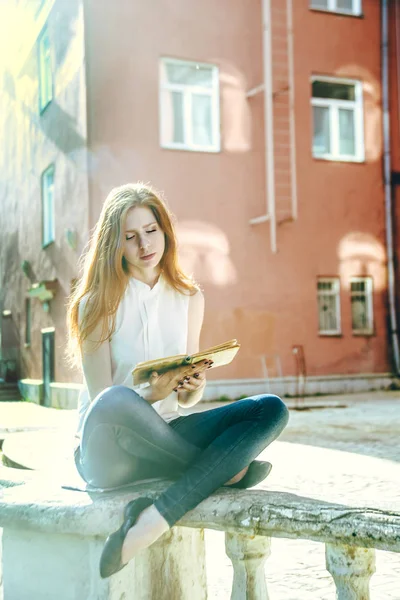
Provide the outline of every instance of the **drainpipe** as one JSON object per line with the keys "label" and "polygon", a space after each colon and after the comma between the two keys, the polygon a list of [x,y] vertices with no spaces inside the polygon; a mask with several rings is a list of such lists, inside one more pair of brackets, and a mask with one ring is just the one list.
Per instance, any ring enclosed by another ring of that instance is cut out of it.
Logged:
{"label": "drainpipe", "polygon": [[250,97],[254,95],[258,92],[264,90],[264,124],[265,146],[266,201],[266,212],[263,216],[256,217],[250,220],[250,224],[254,225],[268,221],[270,225],[270,231],[271,249],[273,253],[277,253],[276,228],[275,199],[274,153],[273,126],[273,107],[272,84],[272,45],[271,22],[271,0],[263,0],[262,9],[263,17],[263,66],[264,84],[250,91],[246,96]]}
{"label": "drainpipe", "polygon": [[288,56],[289,86],[289,112],[290,134],[290,146],[291,168],[291,187],[292,209],[292,219],[297,219],[298,215],[297,186],[296,155],[295,111],[295,101],[294,92],[295,88],[294,79],[294,54],[293,31],[293,0],[287,0],[286,6],[287,14],[287,24]]}
{"label": "drainpipe", "polygon": [[[398,113],[400,116],[400,10],[399,12],[400,7],[399,2],[395,2],[394,6],[395,14],[395,20],[396,26],[395,30],[396,46],[396,52],[397,74],[397,89],[398,109]],[[398,119],[399,133],[400,138],[400,118]]]}
{"label": "drainpipe", "polygon": [[400,374],[399,342],[397,329],[396,302],[394,259],[393,242],[392,202],[391,171],[390,128],[389,105],[389,56],[388,52],[389,40],[389,34],[388,27],[389,23],[388,8],[388,0],[381,0],[381,9],[382,45],[381,49],[382,71],[382,99],[383,121],[383,155],[384,177],[385,205],[386,241],[387,250],[388,288],[388,292],[390,323],[390,333],[394,360],[394,364],[396,375]]}

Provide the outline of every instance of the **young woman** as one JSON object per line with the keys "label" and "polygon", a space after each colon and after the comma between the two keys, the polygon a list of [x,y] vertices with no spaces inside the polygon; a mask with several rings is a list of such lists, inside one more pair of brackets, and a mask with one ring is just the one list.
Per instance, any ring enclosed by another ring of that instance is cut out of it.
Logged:
{"label": "young woman", "polygon": [[69,302],[68,317],[70,352],[82,366],[86,386],[80,398],[78,433],[79,445],[74,453],[77,469],[87,483],[103,488],[111,488],[150,477],[166,477],[175,481],[155,500],[140,498],[126,504],[122,526],[106,540],[100,563],[100,576],[107,577],[121,569],[137,552],[151,544],[178,521],[182,516],[223,485],[241,488],[251,487],[266,477],[272,467],[269,463],[253,461],[283,430],[288,420],[288,409],[277,396],[262,395],[238,401],[223,407],[181,417],[177,406],[193,406],[201,399],[206,382],[206,372],[213,364],[209,360],[193,367],[189,365],[161,375],[153,373],[150,384],[133,387],[132,370],[138,362],[172,355],[198,352],[204,309],[204,299],[199,287],[179,268],[176,241],[171,214],[157,192],[142,184],[128,184],[112,190],[106,200],[86,254],[81,279]]}

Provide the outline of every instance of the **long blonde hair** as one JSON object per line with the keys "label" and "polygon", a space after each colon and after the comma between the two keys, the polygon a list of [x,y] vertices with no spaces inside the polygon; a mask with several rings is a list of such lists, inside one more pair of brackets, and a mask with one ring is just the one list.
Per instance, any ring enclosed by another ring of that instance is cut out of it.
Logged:
{"label": "long blonde hair", "polygon": [[[178,260],[177,243],[172,214],[159,194],[149,186],[141,183],[128,184],[112,189],[105,201],[99,218],[86,250],[80,260],[82,273],[74,290],[68,299],[67,316],[68,339],[67,356],[71,364],[79,365],[83,343],[98,324],[102,323],[101,337],[97,342],[97,346],[109,339],[115,330],[116,312],[130,278],[127,262],[123,256],[125,223],[128,211],[137,206],[148,207],[152,212],[165,237],[165,250],[159,265],[166,282],[181,293],[192,295],[199,289],[198,285],[180,269]],[[85,296],[85,309],[81,320],[79,320],[79,304]]]}

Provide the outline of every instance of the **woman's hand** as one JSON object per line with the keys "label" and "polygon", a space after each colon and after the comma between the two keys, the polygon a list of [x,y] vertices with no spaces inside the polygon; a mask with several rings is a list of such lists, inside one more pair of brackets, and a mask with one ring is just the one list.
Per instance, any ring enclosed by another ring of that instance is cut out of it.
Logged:
{"label": "woman's hand", "polygon": [[150,380],[151,391],[150,393],[151,401],[155,402],[165,398],[174,391],[178,392],[181,390],[188,392],[196,391],[205,385],[205,371],[212,366],[213,361],[209,360],[205,360],[195,364],[176,368],[159,375],[155,372],[152,373]]}
{"label": "woman's hand", "polygon": [[201,370],[197,369],[195,371],[192,375],[185,378],[177,388],[178,396],[178,402],[180,406],[187,407],[193,406],[201,400],[206,383],[206,377],[205,370],[212,367],[213,362],[209,360],[208,366]]}
{"label": "woman's hand", "polygon": [[197,390],[201,389],[205,386],[206,382],[206,375],[205,371],[212,366],[213,362],[211,361],[207,361],[203,368],[198,368],[197,364],[194,372],[190,373],[182,379],[179,382],[177,387],[174,391],[196,392]]}

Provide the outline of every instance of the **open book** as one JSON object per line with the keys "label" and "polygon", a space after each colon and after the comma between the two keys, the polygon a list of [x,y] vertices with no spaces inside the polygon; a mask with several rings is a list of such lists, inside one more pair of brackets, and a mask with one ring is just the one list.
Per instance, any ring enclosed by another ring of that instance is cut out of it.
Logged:
{"label": "open book", "polygon": [[190,355],[177,355],[155,360],[138,363],[132,372],[134,385],[138,385],[149,381],[152,372],[155,371],[159,374],[178,367],[197,363],[205,359],[214,361],[212,368],[229,364],[233,360],[241,345],[234,339],[217,346],[212,347],[200,352]]}

